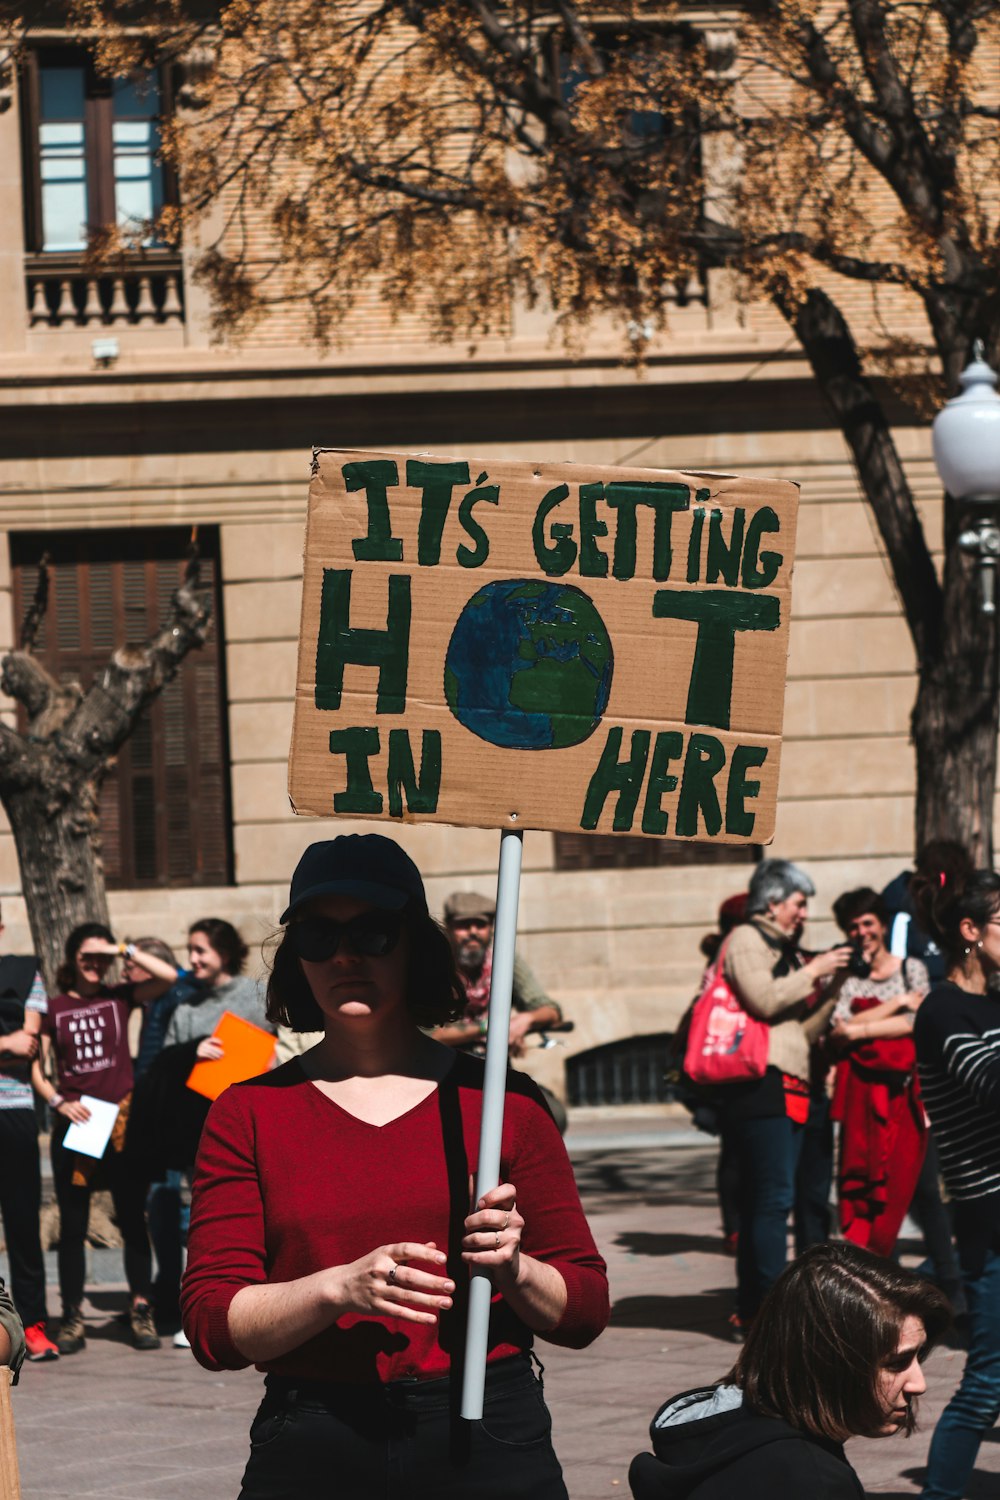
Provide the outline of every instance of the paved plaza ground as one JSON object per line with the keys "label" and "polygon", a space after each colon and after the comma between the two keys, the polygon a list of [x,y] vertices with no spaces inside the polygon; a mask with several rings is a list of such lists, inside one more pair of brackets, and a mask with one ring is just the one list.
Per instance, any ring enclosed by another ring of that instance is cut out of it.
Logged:
{"label": "paved plaza ground", "polygon": [[[614,1308],[610,1327],[596,1346],[582,1353],[540,1345],[558,1452],[565,1468],[571,1500],[599,1500],[628,1494],[627,1467],[633,1453],[646,1446],[649,1418],[664,1396],[722,1376],[736,1353],[726,1337],[726,1319],[733,1306],[733,1263],[722,1251],[713,1187],[715,1149],[674,1117],[625,1121],[575,1120],[569,1137],[583,1199],[600,1248],[608,1260]],[[215,1374],[200,1369],[189,1354],[166,1346],[157,1353],[135,1353],[114,1316],[123,1304],[120,1253],[94,1250],[89,1291],[91,1332],[86,1352],[50,1365],[28,1366],[13,1396],[25,1500],[80,1500],[88,1495],[141,1500],[235,1500],[247,1449],[247,1430],[262,1387],[257,1373]],[[916,1497],[932,1424],[954,1389],[962,1367],[961,1350],[943,1347],[931,1356],[921,1430],[914,1438],[851,1443],[850,1454],[868,1492],[885,1497]],[[971,1500],[1000,1495],[1000,1427],[982,1447]]]}

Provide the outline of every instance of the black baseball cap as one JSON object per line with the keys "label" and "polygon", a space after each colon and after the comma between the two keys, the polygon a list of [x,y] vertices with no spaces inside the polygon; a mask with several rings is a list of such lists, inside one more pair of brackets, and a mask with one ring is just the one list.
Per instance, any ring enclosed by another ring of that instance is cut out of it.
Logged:
{"label": "black baseball cap", "polygon": [[325,895],[338,894],[355,896],[383,909],[399,911],[409,908],[421,913],[427,913],[427,902],[421,875],[415,863],[395,841],[379,834],[351,834],[311,844],[302,855],[292,877],[288,906],[279,920],[283,925],[309,900]]}

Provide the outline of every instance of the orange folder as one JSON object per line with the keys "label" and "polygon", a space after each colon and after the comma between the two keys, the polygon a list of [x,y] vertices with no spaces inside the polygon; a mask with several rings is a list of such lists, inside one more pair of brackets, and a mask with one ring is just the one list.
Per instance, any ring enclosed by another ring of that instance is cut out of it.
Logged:
{"label": "orange folder", "polygon": [[276,1042],[272,1034],[229,1011],[224,1011],[212,1035],[223,1044],[225,1051],[223,1057],[213,1060],[201,1060],[196,1063],[187,1081],[187,1087],[211,1100],[215,1100],[230,1084],[246,1080],[267,1071],[272,1059]]}

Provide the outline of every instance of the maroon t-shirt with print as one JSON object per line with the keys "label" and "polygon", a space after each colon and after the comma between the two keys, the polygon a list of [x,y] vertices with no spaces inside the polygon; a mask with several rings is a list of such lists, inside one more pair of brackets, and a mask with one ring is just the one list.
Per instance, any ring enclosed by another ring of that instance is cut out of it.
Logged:
{"label": "maroon t-shirt with print", "polygon": [[119,1103],[130,1091],[133,1084],[133,1068],[128,1043],[127,1024],[131,1000],[131,985],[121,985],[104,989],[89,1000],[67,995],[49,997],[47,1013],[42,1017],[42,1031],[52,1038],[57,1068],[58,1090],[67,1099],[76,1100],[85,1094],[112,1103]]}

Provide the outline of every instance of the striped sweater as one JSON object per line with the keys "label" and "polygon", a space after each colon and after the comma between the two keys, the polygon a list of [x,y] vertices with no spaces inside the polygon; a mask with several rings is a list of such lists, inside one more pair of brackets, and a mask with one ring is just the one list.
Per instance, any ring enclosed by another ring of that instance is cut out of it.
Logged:
{"label": "striped sweater", "polygon": [[973,994],[948,981],[934,986],[916,1013],[914,1033],[923,1099],[935,1133],[944,1177],[955,1206],[961,1235],[961,1222],[976,1227],[987,1242],[1000,1235],[1000,994]]}

